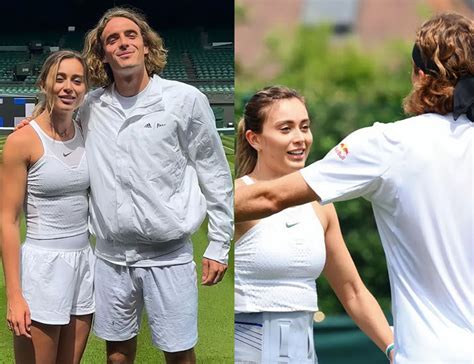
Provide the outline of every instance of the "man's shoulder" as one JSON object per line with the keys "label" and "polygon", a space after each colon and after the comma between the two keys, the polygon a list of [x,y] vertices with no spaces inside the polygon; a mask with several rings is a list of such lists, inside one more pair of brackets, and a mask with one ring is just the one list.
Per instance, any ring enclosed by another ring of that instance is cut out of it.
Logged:
{"label": "man's shoulder", "polygon": [[85,97],[84,100],[77,113],[76,118],[83,130],[85,130],[90,117],[91,111],[98,102],[100,102],[100,97],[102,96],[106,89],[102,87],[95,89],[88,92]]}
{"label": "man's shoulder", "polygon": [[443,133],[446,128],[452,123],[450,115],[441,115],[433,113],[426,113],[419,115],[411,116],[401,120],[385,124],[377,123],[373,126],[377,133],[391,140],[397,140],[405,144],[412,142],[417,143],[426,138],[429,134],[433,134]]}
{"label": "man's shoulder", "polygon": [[371,126],[357,130],[349,135],[347,139],[348,147],[358,145],[365,150],[381,152],[383,150],[393,153],[398,150],[401,154],[410,145],[419,144],[423,141],[426,135],[430,130],[434,120],[438,121],[437,114],[424,114],[407,118],[397,121],[384,123],[382,122],[376,122]]}
{"label": "man's shoulder", "polygon": [[174,93],[180,95],[184,97],[198,97],[204,94],[195,87],[186,83],[178,81],[166,79],[160,77],[155,79],[160,82],[162,86],[163,92]]}
{"label": "man's shoulder", "polygon": [[88,92],[85,97],[85,102],[92,102],[98,100],[104,93],[106,89],[107,88],[99,87]]}
{"label": "man's shoulder", "polygon": [[404,135],[408,131],[416,126],[419,122],[419,116],[415,116],[400,120],[391,122],[381,122],[377,121],[372,125],[358,130],[353,133],[359,135],[362,137],[373,137],[390,135],[395,136],[400,135]]}
{"label": "man's shoulder", "polygon": [[100,101],[100,97],[102,96],[106,89],[101,87],[96,89],[91,90],[85,95],[84,100],[80,107],[79,112],[80,115],[90,108],[90,106],[99,101]]}
{"label": "man's shoulder", "polygon": [[393,126],[391,128],[398,130],[407,130],[421,128],[431,128],[433,124],[438,125],[442,123],[449,123],[453,121],[452,114],[443,115],[435,113],[423,113],[425,114],[416,115],[388,124]]}

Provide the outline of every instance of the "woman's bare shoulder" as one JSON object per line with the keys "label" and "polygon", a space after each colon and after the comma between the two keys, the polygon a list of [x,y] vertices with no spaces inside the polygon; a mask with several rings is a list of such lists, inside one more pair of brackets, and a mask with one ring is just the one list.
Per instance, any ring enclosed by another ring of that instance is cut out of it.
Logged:
{"label": "woman's bare shoulder", "polygon": [[32,126],[28,124],[20,128],[9,134],[6,140],[6,143],[9,143],[13,145],[31,142],[32,138],[35,138],[36,134]]}
{"label": "woman's bare shoulder", "polygon": [[315,212],[324,228],[325,231],[333,219],[338,217],[334,206],[332,203],[322,205],[317,201],[315,201],[311,203],[311,204]]}
{"label": "woman's bare shoulder", "polygon": [[4,155],[6,151],[7,156],[11,154],[15,154],[19,157],[24,156],[29,156],[31,147],[37,140],[36,132],[34,130],[30,125],[27,125],[9,134],[5,142],[4,147]]}

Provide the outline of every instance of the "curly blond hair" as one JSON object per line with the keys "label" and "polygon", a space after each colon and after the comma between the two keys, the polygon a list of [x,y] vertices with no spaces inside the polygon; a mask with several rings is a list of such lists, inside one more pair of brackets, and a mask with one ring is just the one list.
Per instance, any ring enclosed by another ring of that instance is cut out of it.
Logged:
{"label": "curly blond hair", "polygon": [[144,41],[144,45],[148,48],[148,54],[145,55],[145,65],[148,75],[160,74],[166,65],[167,59],[167,51],[164,47],[162,38],[149,26],[144,15],[134,9],[122,7],[115,7],[106,11],[106,12],[98,22],[95,27],[86,34],[83,55],[87,64],[91,80],[92,86],[106,87],[114,82],[114,77],[111,69],[109,65],[103,62],[104,56],[104,50],[101,38],[103,31],[107,24],[112,18],[119,17],[126,18],[134,22],[139,28]]}
{"label": "curly blond hair", "polygon": [[[425,77],[414,78],[412,91],[405,99],[403,105],[406,113],[418,115],[431,112],[444,115],[453,111],[453,97],[454,89],[459,79],[474,74],[474,25],[473,21],[461,15],[453,13],[448,13],[435,16],[423,24],[417,33],[415,45],[419,48],[426,64],[430,63],[436,65],[436,69],[430,69],[430,73],[425,73]],[[419,70],[414,64],[413,71],[415,75]]]}

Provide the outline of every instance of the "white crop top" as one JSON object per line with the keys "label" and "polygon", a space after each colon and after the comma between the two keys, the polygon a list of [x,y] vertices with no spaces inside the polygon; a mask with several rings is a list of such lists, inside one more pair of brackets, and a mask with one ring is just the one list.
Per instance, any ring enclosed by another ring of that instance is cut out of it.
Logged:
{"label": "white crop top", "polygon": [[[235,312],[266,312],[317,311],[317,297],[315,281],[324,268],[326,254],[323,228],[311,204],[306,204],[286,209],[269,217],[262,219],[254,226],[241,236],[235,244]],[[247,184],[253,183],[250,177],[245,176],[241,179]]]}
{"label": "white crop top", "polygon": [[64,142],[53,139],[43,132],[35,121],[31,121],[31,125],[41,140],[44,152],[41,158],[29,168],[27,178],[27,189],[24,206],[27,228],[27,237],[37,239],[51,239],[68,237],[84,233],[88,230],[88,198],[89,178],[88,167],[84,147],[84,141],[79,127],[75,124],[75,134],[72,139]]}

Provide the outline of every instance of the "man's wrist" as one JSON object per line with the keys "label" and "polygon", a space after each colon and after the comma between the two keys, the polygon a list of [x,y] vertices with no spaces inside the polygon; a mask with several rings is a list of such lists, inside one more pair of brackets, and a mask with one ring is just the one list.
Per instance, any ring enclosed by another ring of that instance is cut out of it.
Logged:
{"label": "man's wrist", "polygon": [[213,241],[211,241],[207,247],[205,253],[204,251],[203,257],[209,259],[216,261],[222,264],[228,264],[228,255],[230,248],[230,244],[226,244],[221,242]]}

